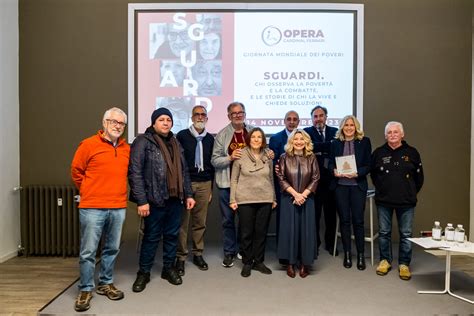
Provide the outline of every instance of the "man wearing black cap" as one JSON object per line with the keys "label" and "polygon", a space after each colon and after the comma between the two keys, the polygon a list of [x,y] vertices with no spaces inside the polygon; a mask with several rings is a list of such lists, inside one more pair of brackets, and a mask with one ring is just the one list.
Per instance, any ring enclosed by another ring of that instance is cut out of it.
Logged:
{"label": "man wearing black cap", "polygon": [[162,107],[155,110],[151,117],[151,125],[144,133],[137,136],[131,147],[128,175],[130,187],[130,200],[138,205],[138,215],[144,218],[145,228],[141,246],[139,262],[139,270],[132,289],[135,293],[143,291],[150,280],[150,272],[152,268],[159,240],[163,238],[163,268],[161,277],[170,283],[176,285],[182,284],[182,280],[174,267],[178,237],[183,207],[182,203],[183,199],[187,209],[192,209],[195,203],[192,192],[190,179],[183,153],[183,149],[171,131],[173,124],[173,118],[171,112],[167,109]]}

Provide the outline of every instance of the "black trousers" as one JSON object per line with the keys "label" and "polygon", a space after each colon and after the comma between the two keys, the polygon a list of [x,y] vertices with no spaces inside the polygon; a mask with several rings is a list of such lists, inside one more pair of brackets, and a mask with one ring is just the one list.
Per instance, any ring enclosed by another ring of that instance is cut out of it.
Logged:
{"label": "black trousers", "polygon": [[266,237],[271,215],[271,203],[253,203],[249,204],[239,204],[237,211],[239,212],[239,222],[241,237],[241,242],[240,246],[243,264],[260,263],[264,261]]}
{"label": "black trousers", "polygon": [[330,184],[323,182],[318,185],[315,196],[315,215],[316,221],[317,243],[317,247],[321,246],[320,227],[320,221],[322,213],[324,212],[325,232],[324,236],[325,248],[328,249],[333,249],[334,244],[334,240],[336,229],[336,201],[334,191],[328,189]]}
{"label": "black trousers", "polygon": [[354,186],[338,185],[335,190],[337,209],[339,214],[341,231],[341,237],[343,244],[344,252],[351,252],[351,222],[353,228],[357,253],[364,253],[364,216],[366,197],[367,192],[359,188],[359,186]]}

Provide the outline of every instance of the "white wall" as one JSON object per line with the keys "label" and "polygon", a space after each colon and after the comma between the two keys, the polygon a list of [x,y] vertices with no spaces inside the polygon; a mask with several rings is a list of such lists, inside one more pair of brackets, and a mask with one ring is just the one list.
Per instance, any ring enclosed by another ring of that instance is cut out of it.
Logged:
{"label": "white wall", "polygon": [[7,260],[17,254],[17,248],[20,242],[20,199],[19,192],[14,192],[13,188],[19,185],[19,70],[19,60],[18,56],[19,44],[18,9],[18,0],[0,0],[0,7],[0,128],[0,251],[0,262]]}
{"label": "white wall", "polygon": [[471,85],[472,83],[471,94],[471,147],[470,145],[471,150],[470,154],[471,156],[471,163],[470,167],[471,171],[470,184],[470,222],[469,229],[470,233],[469,240],[474,242],[474,7],[473,5],[472,16],[472,74],[472,78]]}

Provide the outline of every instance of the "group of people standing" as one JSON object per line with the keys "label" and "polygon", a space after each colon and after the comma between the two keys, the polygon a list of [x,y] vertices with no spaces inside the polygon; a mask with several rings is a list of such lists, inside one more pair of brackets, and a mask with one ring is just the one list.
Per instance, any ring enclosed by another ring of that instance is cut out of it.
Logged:
{"label": "group of people standing", "polygon": [[[364,253],[364,211],[368,187],[367,178],[369,172],[376,190],[375,201],[378,209],[380,260],[376,273],[383,276],[390,271],[392,260],[391,241],[392,213],[396,213],[400,235],[399,264],[400,278],[409,280],[411,253],[410,241],[416,196],[423,183],[423,172],[419,152],[404,141],[403,125],[390,121],[385,128],[386,143],[372,153],[370,139],[365,137],[357,118],[351,115],[342,118],[339,129],[326,125],[327,109],[318,105],[310,111],[314,125],[300,130],[298,113],[290,110],[285,116],[285,129],[271,136],[268,147],[264,131],[245,124],[246,113],[244,104],[234,101],[227,108],[229,123],[214,137],[206,131],[207,108],[197,105],[192,110],[192,125],[175,135],[171,131],[174,115],[166,108],[158,108],[151,114],[151,126],[136,138],[131,147],[121,138],[127,122],[127,115],[118,108],[110,108],[103,116],[103,130],[80,143],[73,160],[71,170],[73,180],[80,191],[80,218],[81,234],[79,294],[75,303],[75,311],[89,310],[94,284],[95,257],[100,238],[105,234],[97,293],[113,300],[123,299],[124,293],[113,285],[113,268],[119,249],[121,231],[127,203],[127,178],[130,188],[130,201],[137,203],[138,215],[144,219],[144,232],[140,250],[139,269],[131,290],[142,292],[149,281],[159,241],[163,240],[163,265],[161,277],[174,285],[181,285],[188,254],[188,230],[191,225],[193,263],[201,270],[209,270],[203,255],[207,212],[215,179],[222,219],[224,267],[232,268],[236,257],[242,256],[242,277],[250,277],[252,269],[268,275],[273,272],[265,263],[265,245],[272,209],[277,209],[277,255],[288,276],[293,278],[298,274],[303,278],[308,276],[321,244],[320,221],[323,214],[325,222],[324,247],[332,254],[336,229],[336,214],[339,214],[344,257],[343,267],[352,268],[351,231],[352,227],[357,253],[357,269],[366,269]],[[353,156],[357,168],[349,173],[338,172],[336,157]]]}

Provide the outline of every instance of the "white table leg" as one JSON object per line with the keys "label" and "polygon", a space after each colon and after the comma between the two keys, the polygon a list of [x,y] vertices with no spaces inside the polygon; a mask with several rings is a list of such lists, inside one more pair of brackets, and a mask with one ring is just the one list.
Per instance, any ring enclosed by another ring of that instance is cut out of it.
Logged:
{"label": "white table leg", "polygon": [[419,294],[446,294],[446,293],[452,296],[467,302],[474,305],[474,301],[460,296],[451,292],[450,287],[450,282],[451,262],[451,253],[450,251],[446,251],[446,261],[445,282],[445,289],[442,291],[418,291]]}

